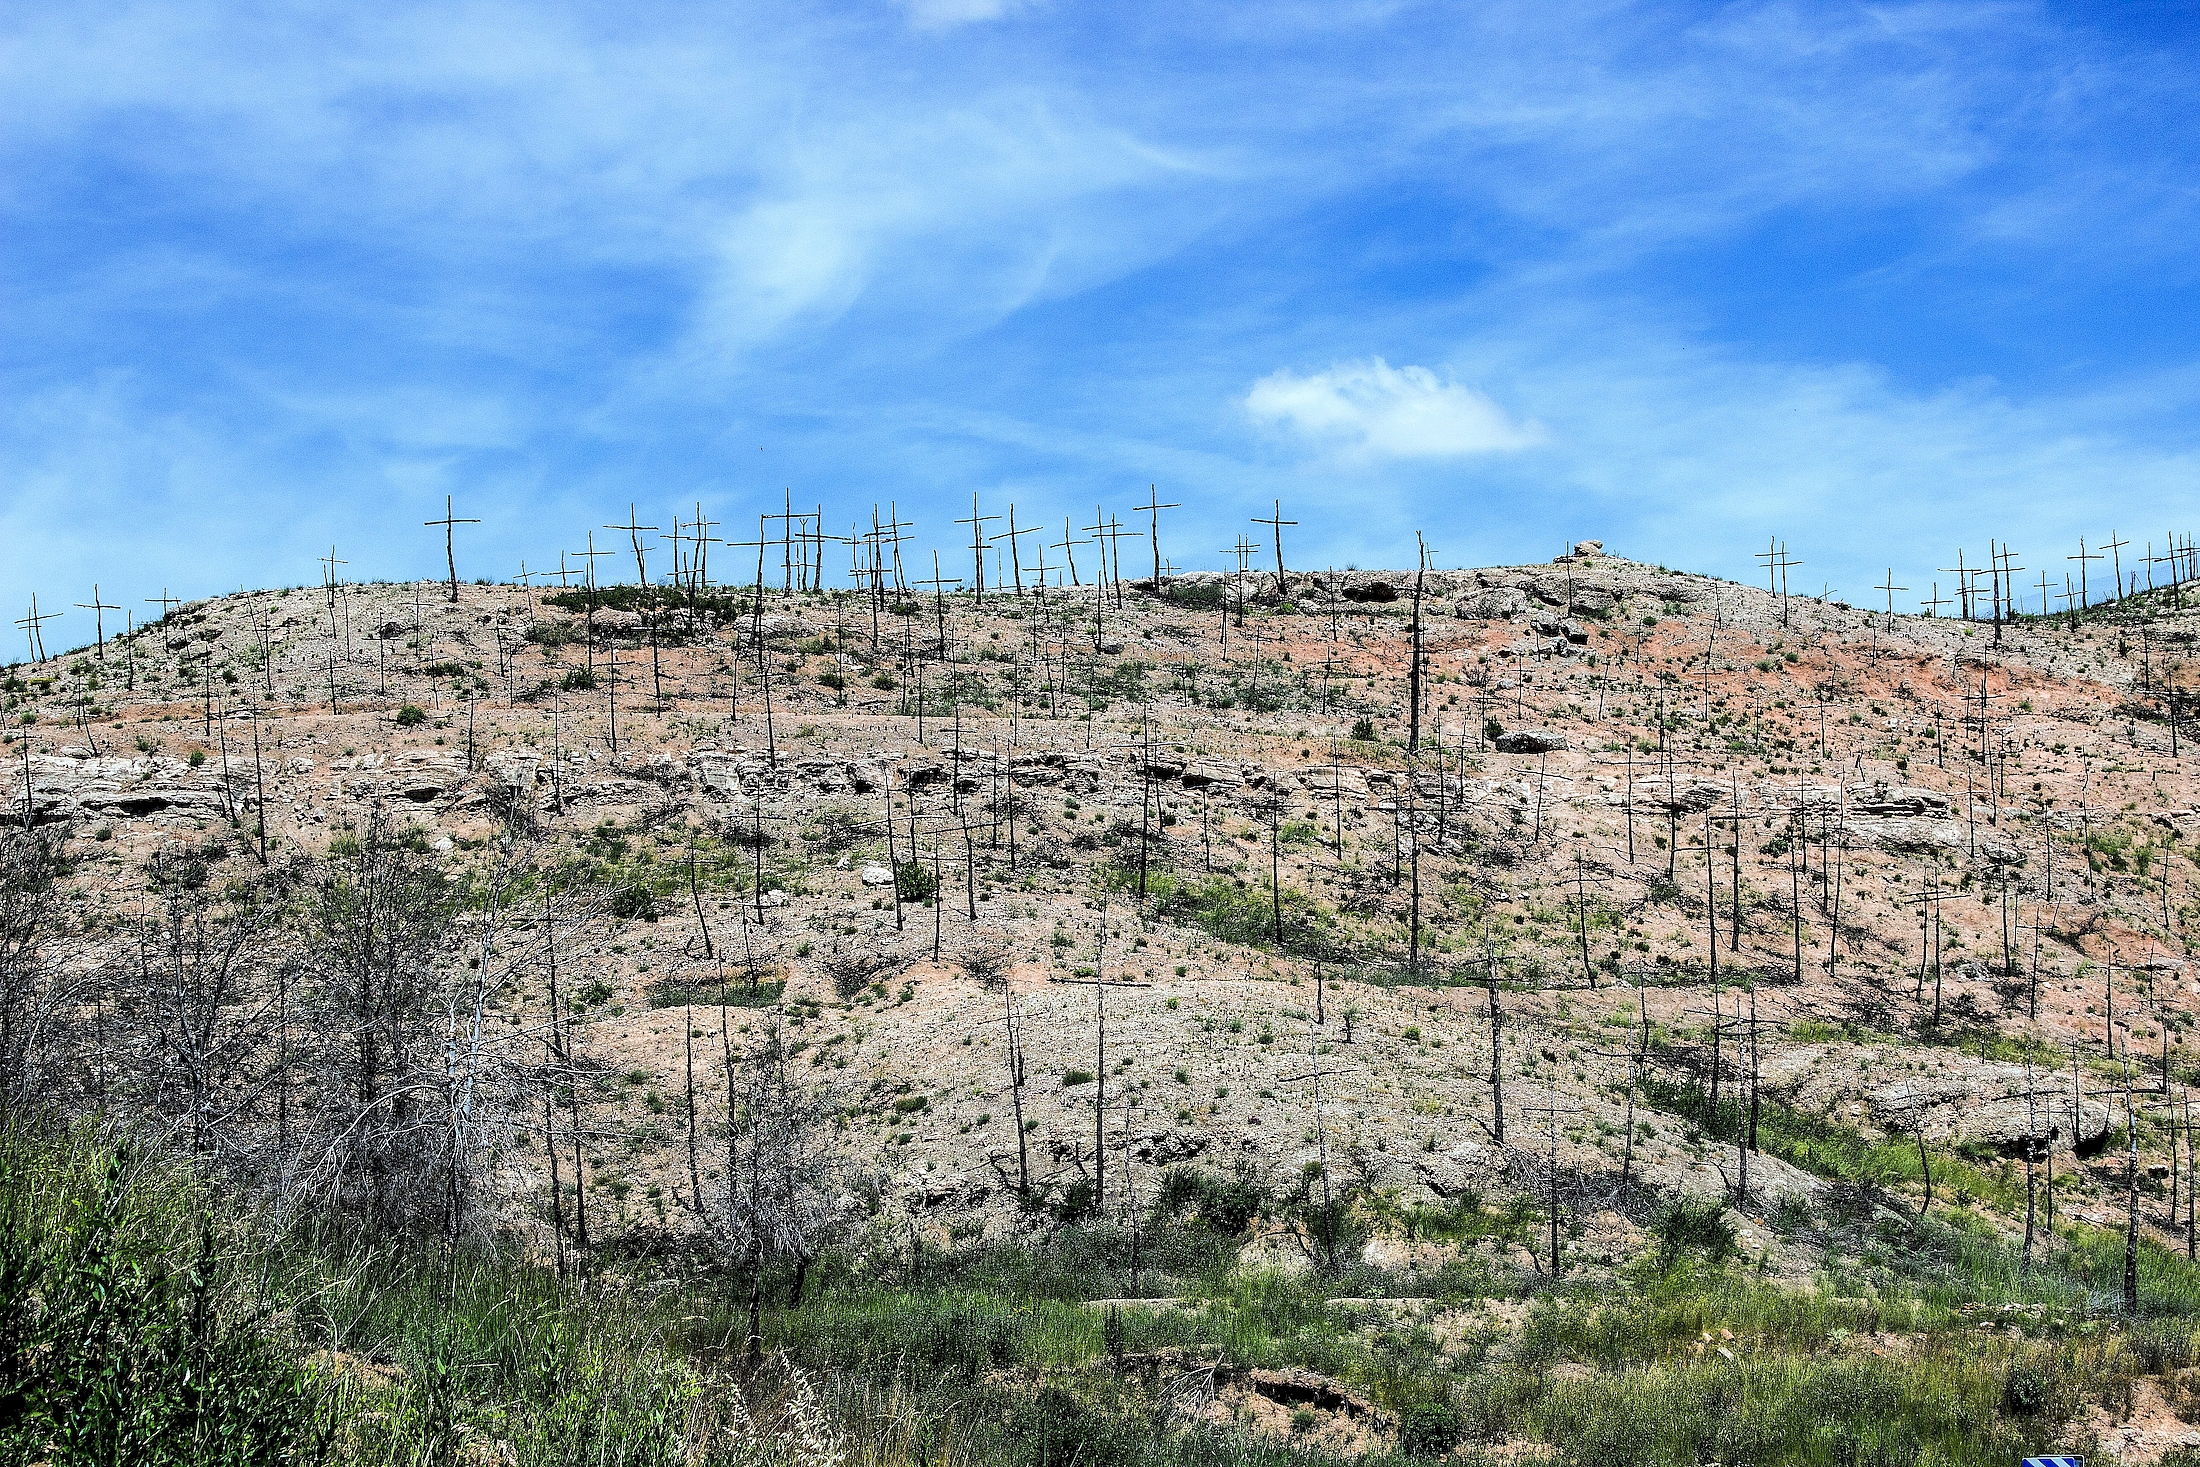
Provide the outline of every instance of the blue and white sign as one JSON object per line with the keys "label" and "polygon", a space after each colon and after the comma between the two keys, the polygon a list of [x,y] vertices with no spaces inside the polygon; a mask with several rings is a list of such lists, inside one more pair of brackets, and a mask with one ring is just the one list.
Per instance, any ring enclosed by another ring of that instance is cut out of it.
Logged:
{"label": "blue and white sign", "polygon": [[2083,1467],[2084,1459],[2080,1456],[2046,1456],[2023,1458],[2020,1467]]}

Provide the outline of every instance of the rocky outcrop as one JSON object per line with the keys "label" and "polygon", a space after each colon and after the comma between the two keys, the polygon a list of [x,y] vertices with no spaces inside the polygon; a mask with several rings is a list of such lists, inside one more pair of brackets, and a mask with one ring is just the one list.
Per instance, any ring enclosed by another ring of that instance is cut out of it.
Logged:
{"label": "rocky outcrop", "polygon": [[16,768],[9,802],[18,813],[25,803],[25,781],[34,824],[89,818],[194,821],[221,816],[225,807],[218,771],[210,766],[196,770],[184,762],[164,757],[121,758],[68,754],[33,756],[25,767]]}
{"label": "rocky outcrop", "polygon": [[1411,1153],[1410,1164],[1416,1176],[1435,1195],[1448,1199],[1473,1191],[1485,1191],[1501,1181],[1504,1173],[1504,1158],[1502,1152],[1475,1140],[1460,1140],[1440,1151]]}
{"label": "rocky outcrop", "polygon": [[2023,1065],[1981,1060],[1935,1050],[1928,1065],[1920,1065],[1910,1052],[1878,1046],[1800,1046],[1766,1056],[1761,1083],[1792,1106],[1871,1134],[1906,1136],[1922,1131],[1927,1142],[1950,1146],[1970,1142],[2016,1152],[2030,1136],[2062,1151],[2089,1150],[2106,1138],[2112,1119],[2109,1106],[2091,1094],[2075,1094],[2069,1073],[2034,1069],[2028,1082]]}
{"label": "rocky outcrop", "polygon": [[541,755],[529,749],[501,749],[492,752],[485,758],[485,766],[498,785],[508,790],[519,791],[532,790],[537,782],[542,761]]}
{"label": "rocky outcrop", "polygon": [[423,750],[407,750],[384,756],[366,756],[359,759],[343,781],[345,792],[354,797],[375,800],[400,799],[414,804],[430,804],[445,798],[460,788],[471,772],[463,755]]}
{"label": "rocky outcrop", "polygon": [[1504,731],[1493,741],[1498,752],[1517,754],[1536,754],[1564,750],[1569,746],[1567,737],[1558,731],[1546,728],[1528,728]]}

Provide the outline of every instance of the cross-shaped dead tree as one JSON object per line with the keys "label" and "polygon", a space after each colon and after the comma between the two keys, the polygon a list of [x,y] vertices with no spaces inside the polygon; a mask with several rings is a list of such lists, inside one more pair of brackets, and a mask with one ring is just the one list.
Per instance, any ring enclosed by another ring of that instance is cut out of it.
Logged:
{"label": "cross-shaped dead tree", "polygon": [[35,662],[46,661],[46,653],[42,637],[42,628],[44,623],[64,617],[64,612],[40,612],[35,591],[31,597],[29,609],[25,617],[15,621],[14,625],[25,630],[30,653],[30,659]]}
{"label": "cross-shaped dead tree", "polygon": [[95,638],[98,659],[104,661],[103,611],[107,609],[122,609],[116,605],[104,603],[101,597],[98,584],[94,584],[94,601],[90,603],[75,603],[79,609],[90,609],[95,611]]}
{"label": "cross-shaped dead tree", "polygon": [[446,531],[446,545],[449,597],[450,604],[456,605],[459,599],[458,579],[455,568],[455,546],[454,542],[455,526],[459,524],[480,524],[479,518],[463,518],[455,516],[452,496],[446,495],[446,516],[440,520],[424,522],[425,527],[443,527]]}
{"label": "cross-shaped dead tree", "polygon": [[1281,529],[1287,526],[1296,526],[1297,521],[1284,519],[1281,514],[1280,499],[1276,499],[1271,517],[1251,517],[1251,523],[1270,525],[1274,534],[1274,548],[1278,580],[1278,601],[1288,600],[1288,591],[1281,546]]}
{"label": "cross-shaped dead tree", "polygon": [[648,584],[643,546],[639,537],[644,531],[653,533],[659,528],[654,525],[644,526],[639,524],[635,506],[630,502],[630,520],[623,524],[606,524],[603,528],[624,530],[629,533],[633,553],[637,563],[637,586],[646,588]]}
{"label": "cross-shaped dead tree", "polygon": [[1158,542],[1158,517],[1162,510],[1182,507],[1177,503],[1163,503],[1158,501],[1157,485],[1149,484],[1149,501],[1142,505],[1133,506],[1135,512],[1145,512],[1149,514],[1149,530],[1153,559],[1153,590],[1157,597],[1163,592],[1163,563]]}
{"label": "cross-shaped dead tree", "polygon": [[986,539],[983,529],[984,524],[1001,517],[994,515],[982,515],[979,510],[978,496],[974,490],[972,515],[966,519],[955,519],[953,523],[970,525],[973,532],[974,578],[972,583],[977,606],[982,607],[985,584],[984,568]]}

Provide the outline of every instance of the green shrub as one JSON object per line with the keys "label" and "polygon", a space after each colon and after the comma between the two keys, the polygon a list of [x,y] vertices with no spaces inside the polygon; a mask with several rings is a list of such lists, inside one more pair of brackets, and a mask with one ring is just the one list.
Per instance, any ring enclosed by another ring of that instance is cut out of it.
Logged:
{"label": "green shrub", "polygon": [[1158,1195],[1152,1205],[1152,1216],[1156,1225],[1187,1220],[1226,1238],[1241,1236],[1255,1218],[1270,1210],[1275,1199],[1250,1166],[1241,1165],[1226,1177],[1188,1165],[1175,1165],[1164,1171]]}
{"label": "green shrub", "polygon": [[915,859],[904,859],[895,862],[895,880],[900,899],[906,903],[920,903],[932,899],[938,891],[939,881],[929,866]]}
{"label": "green shrub", "polygon": [[[79,1195],[63,1227],[44,1238],[24,1231],[13,1207],[0,1220],[0,1460],[140,1464],[269,1464],[294,1460],[292,1450],[322,1435],[324,1393],[315,1379],[280,1349],[255,1316],[223,1300],[221,1257],[206,1227],[188,1256],[174,1264],[131,1239],[133,1219],[121,1156],[113,1155],[90,1195]],[[25,1184],[13,1155],[0,1171],[0,1193]]]}
{"label": "green shrub", "polygon": [[581,639],[583,631],[568,622],[537,621],[525,634],[525,640],[540,646],[555,647],[567,645]]}
{"label": "green shrub", "polygon": [[2060,1379],[2050,1365],[2040,1359],[2028,1357],[2012,1363],[2005,1373],[2002,1392],[2003,1408],[2012,1414],[2035,1416],[2049,1409],[2055,1403]]}
{"label": "green shrub", "polygon": [[1446,1456],[1462,1437],[1462,1423],[1460,1415],[1447,1399],[1439,1395],[1418,1395],[1398,1409],[1398,1438],[1400,1448],[1411,1457],[1432,1459]]}
{"label": "green shrub", "polygon": [[1219,940],[1243,946],[1276,948],[1296,956],[1334,958],[1333,913],[1302,891],[1287,887],[1274,894],[1265,886],[1242,885],[1228,877],[1183,878],[1171,871],[1157,870],[1149,874],[1148,891],[1157,915],[1194,924]]}
{"label": "green shrub", "polygon": [[402,727],[415,727],[428,721],[429,714],[418,705],[409,703],[402,705],[395,717],[396,723]]}
{"label": "green shrub", "polygon": [[1734,1255],[1737,1248],[1737,1226],[1717,1199],[1681,1197],[1668,1201],[1653,1218],[1649,1230],[1658,1243],[1658,1262],[1662,1268],[1670,1268],[1689,1252],[1697,1252],[1714,1265]]}

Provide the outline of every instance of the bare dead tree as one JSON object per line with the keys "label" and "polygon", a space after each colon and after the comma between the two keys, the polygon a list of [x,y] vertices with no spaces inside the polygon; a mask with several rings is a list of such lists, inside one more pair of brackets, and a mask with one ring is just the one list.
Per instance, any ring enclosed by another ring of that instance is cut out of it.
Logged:
{"label": "bare dead tree", "polygon": [[265,1144],[265,1106],[288,1082],[278,1067],[288,1056],[269,1052],[265,1034],[282,999],[285,954],[277,936],[290,872],[256,873],[249,881],[219,882],[204,852],[173,846],[155,852],[147,881],[157,905],[136,931],[134,971],[116,995],[122,1031],[129,1037],[132,1100],[140,1115],[177,1136],[196,1164],[250,1182],[280,1175],[290,1160]]}
{"label": "bare dead tree", "polygon": [[480,524],[479,519],[456,517],[452,504],[452,496],[446,495],[446,515],[442,520],[423,522],[426,527],[443,527],[446,531],[446,545],[449,597],[450,603],[454,605],[459,601],[458,579],[455,568],[455,553],[454,538],[455,526],[459,524]]}
{"label": "bare dead tree", "polygon": [[2122,1302],[2126,1314],[2136,1314],[2138,1306],[2137,1269],[2138,1247],[2138,1184],[2139,1170],[2131,1061],[2127,1052],[2123,1060],[2124,1106],[2126,1114],[2127,1149],[2125,1186],[2126,1216],[2122,1280]]}
{"label": "bare dead tree", "polygon": [[1004,1038],[1017,1147],[1019,1202],[1028,1201],[1030,1194],[1028,1146],[1023,1103],[1027,1074],[1023,1018],[1008,978],[1013,952],[1003,941],[990,939],[974,944],[961,959],[966,974],[983,988],[998,995],[1001,1001]]}
{"label": "bare dead tree", "polygon": [[790,1076],[787,1051],[775,1018],[765,1022],[750,1049],[740,1054],[727,1047],[726,1169],[716,1217],[716,1234],[749,1274],[748,1331],[744,1356],[751,1372],[762,1362],[761,1315],[764,1275],[776,1263],[792,1267],[789,1302],[799,1304],[806,1271],[834,1236],[841,1216],[838,1205],[846,1169],[831,1139],[836,1108],[828,1095],[799,1086]]}
{"label": "bare dead tree", "polygon": [[393,1232],[405,1230],[425,1214],[433,1193],[439,1058],[434,1052],[440,996],[436,962],[451,934],[453,903],[436,863],[402,843],[378,807],[354,838],[338,842],[316,874],[307,901],[304,936],[312,984],[310,1002],[321,1040],[317,1066],[318,1182],[333,1203]]}
{"label": "bare dead tree", "polygon": [[66,987],[57,981],[49,953],[58,919],[55,882],[57,853],[48,834],[30,829],[0,831],[0,1114],[21,1115],[32,1109],[40,1096],[48,1093],[45,1082],[49,1047],[69,1008]]}
{"label": "bare dead tree", "polygon": [[1485,919],[1484,930],[1487,1012],[1490,1034],[1490,1061],[1489,1080],[1493,1110],[1493,1122],[1487,1128],[1493,1142],[1501,1147],[1505,1144],[1505,1121],[1503,1097],[1502,1054],[1502,1032],[1504,1017],[1499,992],[1498,959],[1490,924]]}

